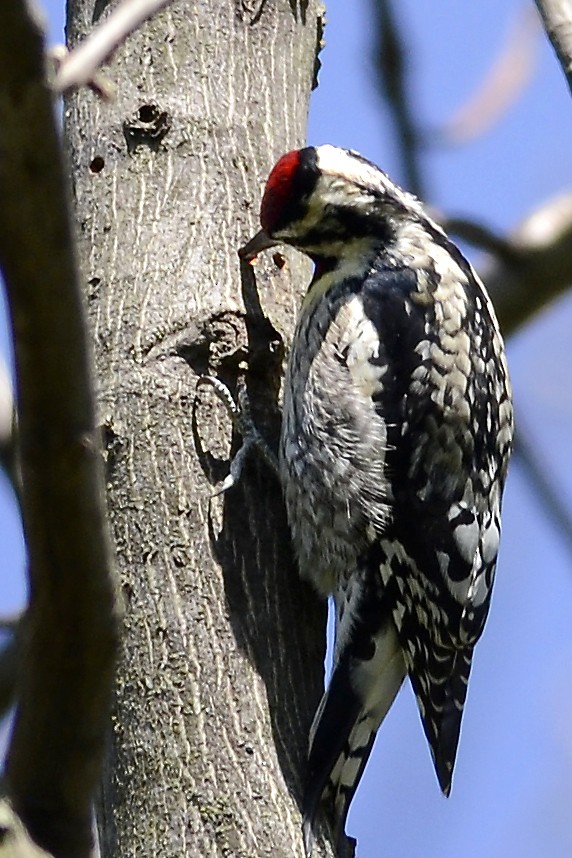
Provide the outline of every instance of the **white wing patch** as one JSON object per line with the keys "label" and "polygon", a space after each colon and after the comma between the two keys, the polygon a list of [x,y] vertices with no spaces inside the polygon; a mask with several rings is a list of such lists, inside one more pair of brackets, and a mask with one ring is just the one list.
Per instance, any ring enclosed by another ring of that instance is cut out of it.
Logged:
{"label": "white wing patch", "polygon": [[[454,540],[460,555],[466,562],[472,565],[479,545],[480,535],[480,528],[478,522],[473,512],[471,522],[459,524],[454,527],[453,534]],[[453,521],[462,511],[469,512],[468,507],[462,504],[455,504],[450,508],[448,516],[449,521]]]}

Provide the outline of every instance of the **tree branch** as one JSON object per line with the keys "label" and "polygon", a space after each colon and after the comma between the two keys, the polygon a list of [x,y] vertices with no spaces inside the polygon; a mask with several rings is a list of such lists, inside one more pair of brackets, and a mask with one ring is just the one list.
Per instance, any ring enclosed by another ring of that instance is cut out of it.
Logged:
{"label": "tree branch", "polygon": [[567,290],[572,282],[572,193],[566,193],[545,203],[535,212],[523,221],[507,239],[507,254],[495,256],[488,265],[483,266],[481,273],[495,307],[503,333],[508,336],[531,318],[553,299]]}
{"label": "tree branch", "polygon": [[505,42],[480,81],[476,89],[456,113],[431,135],[438,142],[448,145],[465,144],[488,131],[498,119],[519,96],[531,79],[536,61],[541,28],[537,13],[532,7],[524,6],[517,10]]}
{"label": "tree branch", "polygon": [[0,718],[4,718],[11,706],[13,706],[16,692],[17,674],[18,648],[16,639],[13,635],[3,646],[0,650]]}
{"label": "tree branch", "polygon": [[15,493],[19,492],[18,486],[17,471],[14,452],[14,406],[11,383],[6,366],[0,357],[0,466],[4,471],[11,483]]}
{"label": "tree branch", "polygon": [[420,152],[420,137],[411,106],[407,89],[408,53],[405,48],[403,37],[398,25],[391,0],[381,0],[372,5],[378,17],[379,45],[376,58],[381,91],[387,102],[394,125],[403,166],[404,182],[408,189],[420,197],[424,197],[422,173],[419,156]]}
{"label": "tree branch", "polygon": [[6,785],[11,805],[36,843],[57,855],[85,858],[91,851],[91,801],[99,774],[111,693],[117,632],[114,594],[102,497],[101,460],[96,439],[87,352],[62,159],[49,90],[44,79],[44,47],[40,27],[22,0],[5,0],[0,6],[0,260],[6,285],[15,345],[23,515],[30,561],[30,603],[22,646],[17,712],[6,768]]}
{"label": "tree branch", "polygon": [[433,209],[429,208],[429,212],[434,219],[440,223],[448,234],[454,235],[472,245],[488,252],[505,260],[514,261],[515,254],[506,238],[496,232],[486,225],[464,217],[446,216]]}
{"label": "tree branch", "polygon": [[8,800],[0,798],[0,830],[2,837],[0,844],[0,858],[53,858],[53,856],[36,846],[31,840],[24,826]]}
{"label": "tree branch", "polygon": [[525,220],[506,238],[497,235],[486,227],[466,219],[437,217],[447,231],[487,251],[491,258],[481,267],[480,272],[493,302],[504,334],[508,336],[537,313],[550,301],[567,290],[572,283],[572,192],[568,192],[546,202]]}
{"label": "tree branch", "polygon": [[100,25],[96,27],[88,37],[69,53],[61,58],[52,87],[56,93],[62,94],[93,82],[96,71],[106,62],[129,35],[141,26],[146,20],[166,6],[172,0],[123,0]]}
{"label": "tree branch", "polygon": [[536,4],[544,23],[545,28],[568,82],[569,87],[572,93],[572,10],[569,0],[536,0]]}
{"label": "tree branch", "polygon": [[562,497],[556,488],[554,481],[549,473],[545,463],[538,454],[538,446],[529,437],[526,431],[518,420],[518,431],[515,437],[514,452],[526,474],[534,492],[539,500],[547,516],[558,532],[563,536],[569,549],[572,549],[572,518]]}
{"label": "tree branch", "polygon": [[[537,312],[550,300],[571,287],[572,275],[572,194],[565,194],[546,203],[522,223],[509,239],[504,239],[478,224],[460,219],[442,219],[447,230],[488,251],[492,257],[488,267],[480,271],[496,309],[504,333],[507,337]],[[548,515],[568,544],[572,546],[572,519],[560,494],[546,475],[546,468],[539,459],[535,445],[517,420],[518,431],[515,440],[514,452]]]}

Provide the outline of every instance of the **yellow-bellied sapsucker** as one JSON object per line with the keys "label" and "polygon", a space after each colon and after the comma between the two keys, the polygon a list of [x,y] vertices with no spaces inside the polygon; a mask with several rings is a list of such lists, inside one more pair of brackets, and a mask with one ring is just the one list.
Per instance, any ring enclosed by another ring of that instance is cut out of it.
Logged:
{"label": "yellow-bellied sapsucker", "polygon": [[442,792],[449,794],[474,645],[482,633],[489,607],[499,543],[501,498],[512,442],[511,393],[502,339],[490,300],[475,271],[415,198],[398,187],[377,167],[354,152],[329,146],[309,147],[283,155],[269,176],[261,206],[261,230],[241,252],[249,259],[266,247],[286,242],[311,257],[316,269],[301,309],[286,371],[280,455],[280,470],[292,536],[302,575],[310,579],[320,593],[334,595],[337,616],[333,673],[312,725],[304,809],[307,846],[318,807],[323,801],[336,831],[343,832],[346,815],[379,727],[405,677],[410,676]]}

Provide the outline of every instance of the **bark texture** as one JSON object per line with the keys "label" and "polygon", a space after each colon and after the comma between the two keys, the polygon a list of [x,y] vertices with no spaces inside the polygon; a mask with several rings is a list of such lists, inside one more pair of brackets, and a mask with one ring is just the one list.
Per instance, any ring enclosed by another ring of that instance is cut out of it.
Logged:
{"label": "bark texture", "polygon": [[[87,90],[68,99],[65,122],[77,205],[79,245],[96,355],[99,411],[107,446],[108,500],[123,589],[125,620],[112,738],[102,800],[101,848],[103,856],[302,856],[298,801],[309,726],[322,689],[325,608],[299,579],[291,553],[279,485],[265,464],[251,461],[241,485],[211,502],[212,482],[226,476],[231,428],[222,406],[206,390],[192,421],[192,403],[198,375],[209,371],[233,385],[244,364],[256,423],[274,444],[280,427],[277,398],[284,348],[309,271],[299,259],[276,257],[259,265],[263,313],[251,295],[251,312],[246,319],[236,249],[257,229],[257,211],[264,178],[279,153],[302,144],[323,14],[317,0],[204,0],[174,2],[119,49],[107,74],[118,89],[114,104],[102,104]],[[106,11],[107,3],[96,0],[69,0],[68,37],[73,46]]]}

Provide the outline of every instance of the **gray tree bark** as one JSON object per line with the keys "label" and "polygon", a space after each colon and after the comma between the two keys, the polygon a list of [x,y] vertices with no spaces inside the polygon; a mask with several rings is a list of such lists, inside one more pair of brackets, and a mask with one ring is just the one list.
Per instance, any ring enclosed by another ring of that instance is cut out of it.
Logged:
{"label": "gray tree bark", "polygon": [[[308,103],[322,28],[322,9],[317,0],[201,0],[181,0],[169,7],[119,49],[107,74],[117,87],[116,101],[105,105],[86,89],[68,99],[64,122],[73,172],[81,258],[96,355],[99,413],[106,440],[109,507],[124,595],[124,629],[111,741],[104,781],[100,832],[102,856],[302,856],[298,806],[309,725],[322,690],[325,608],[299,579],[290,548],[279,485],[265,463],[251,461],[240,485],[211,502],[212,484],[226,475],[231,429],[223,408],[206,391],[193,421],[190,413],[198,376],[209,371],[233,386],[244,365],[255,421],[273,444],[279,428],[277,397],[283,358],[282,337],[288,341],[300,295],[310,273],[294,255],[263,263],[261,308],[245,314],[236,248],[255,231],[263,178],[281,152],[303,144]],[[68,0],[68,37],[73,46],[106,11],[106,0]]]}

